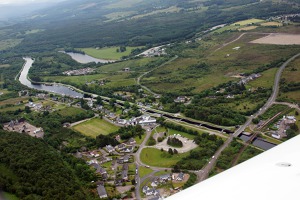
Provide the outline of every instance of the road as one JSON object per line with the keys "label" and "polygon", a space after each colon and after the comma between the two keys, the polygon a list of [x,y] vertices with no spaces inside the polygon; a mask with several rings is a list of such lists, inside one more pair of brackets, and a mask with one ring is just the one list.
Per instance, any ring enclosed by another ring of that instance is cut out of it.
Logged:
{"label": "road", "polygon": [[157,95],[159,94],[155,93],[151,90],[145,86],[141,85],[141,83],[140,82],[143,77],[153,71],[161,67],[162,67],[178,58],[177,54],[176,56],[166,62],[162,64],[157,67],[153,68],[153,69],[144,73],[140,76],[137,79],[137,84],[139,85],[144,89],[153,95]]}
{"label": "road", "polygon": [[[200,182],[204,180],[209,176],[209,172],[213,169],[216,163],[218,158],[221,154],[222,151],[230,144],[233,139],[233,137],[237,137],[244,131],[247,126],[249,126],[253,119],[264,113],[267,109],[271,107],[271,105],[276,102],[275,101],[278,95],[279,91],[279,84],[281,75],[283,71],[288,64],[299,56],[300,56],[300,52],[289,59],[284,63],[281,65],[276,74],[273,87],[272,93],[270,97],[263,107],[258,110],[255,114],[248,117],[247,121],[236,130],[225,142],[218,150],[210,160],[207,165],[203,168],[203,172],[202,173],[198,173],[198,182]],[[298,108],[300,107],[293,104],[286,103],[284,104]]]}

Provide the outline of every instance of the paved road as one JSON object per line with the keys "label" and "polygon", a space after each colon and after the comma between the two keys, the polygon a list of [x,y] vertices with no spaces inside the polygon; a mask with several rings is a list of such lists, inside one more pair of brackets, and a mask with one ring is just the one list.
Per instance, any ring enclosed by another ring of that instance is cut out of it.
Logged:
{"label": "paved road", "polygon": [[[270,97],[263,107],[258,110],[255,114],[250,116],[245,123],[236,130],[234,134],[232,134],[218,150],[210,160],[208,164],[203,168],[203,172],[197,174],[198,176],[198,182],[200,182],[204,180],[208,177],[209,173],[214,167],[218,158],[221,154],[221,153],[230,143],[233,139],[233,137],[237,137],[244,131],[247,126],[249,126],[252,121],[252,119],[264,113],[275,101],[278,95],[279,89],[279,84],[281,75],[286,66],[292,61],[299,56],[300,56],[300,53],[299,53],[289,59],[284,63],[281,65],[276,74],[274,82],[273,89],[272,93]],[[292,104],[284,103],[291,106],[292,106],[296,108],[300,108],[299,107]]]}
{"label": "paved road", "polygon": [[274,102],[274,104],[278,104],[290,106],[288,107],[292,108],[296,108],[294,109],[298,110],[298,112],[300,112],[300,108],[298,104],[296,104],[285,102]]}

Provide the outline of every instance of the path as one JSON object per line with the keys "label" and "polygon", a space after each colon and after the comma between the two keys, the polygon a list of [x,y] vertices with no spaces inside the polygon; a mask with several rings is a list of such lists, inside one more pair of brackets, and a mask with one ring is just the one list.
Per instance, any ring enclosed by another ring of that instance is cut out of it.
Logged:
{"label": "path", "polygon": [[141,86],[142,88],[146,90],[150,93],[154,95],[158,95],[159,94],[155,93],[147,87],[142,85],[141,84],[140,82],[143,77],[153,71],[157,69],[162,67],[178,58],[177,54],[176,56],[166,62],[162,64],[157,67],[156,67],[151,70],[144,73],[137,78],[137,84]]}

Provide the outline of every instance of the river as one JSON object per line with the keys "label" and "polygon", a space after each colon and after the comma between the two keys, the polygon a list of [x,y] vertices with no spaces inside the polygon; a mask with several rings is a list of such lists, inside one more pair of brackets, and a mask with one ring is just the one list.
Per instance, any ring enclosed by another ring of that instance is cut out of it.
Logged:
{"label": "river", "polygon": [[25,57],[27,58],[23,58],[26,62],[23,67],[22,71],[20,75],[19,80],[22,84],[28,86],[26,87],[32,88],[37,90],[41,90],[56,93],[62,95],[70,96],[76,98],[82,98],[83,96],[83,94],[75,91],[71,89],[68,87],[58,84],[47,85],[43,84],[32,84],[27,78],[27,77],[29,70],[34,62],[35,61],[31,58]]}
{"label": "river", "polygon": [[76,61],[80,63],[85,64],[92,62],[99,63],[110,63],[115,62],[114,60],[110,60],[98,59],[90,56],[86,54],[75,53],[71,52],[59,51],[60,53],[64,53],[69,55],[70,56]]}

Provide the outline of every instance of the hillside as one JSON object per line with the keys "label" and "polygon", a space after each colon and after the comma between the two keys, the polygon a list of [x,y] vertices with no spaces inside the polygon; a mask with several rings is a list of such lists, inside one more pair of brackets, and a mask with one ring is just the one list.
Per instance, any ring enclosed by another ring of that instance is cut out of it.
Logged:
{"label": "hillside", "polygon": [[44,142],[28,136],[17,133],[10,133],[0,130],[0,162],[1,160],[0,169],[0,187],[5,191],[13,194],[22,199],[49,199],[90,199],[81,187],[81,183],[69,166],[64,160],[63,158],[57,151],[50,147]]}
{"label": "hillside", "polygon": [[[194,34],[205,30],[208,28],[219,24],[228,23],[253,17],[263,18],[288,13],[294,13],[298,12],[298,5],[284,2],[251,0],[243,1],[229,0],[231,1],[191,1],[169,0],[165,1],[153,0],[148,1],[142,0],[127,0],[99,1],[91,0],[87,1],[78,0],[74,1],[66,1],[54,7],[37,12],[23,20],[19,25],[13,28],[20,30],[18,34],[12,32],[11,36],[24,39],[18,47],[19,52],[30,51],[35,51],[52,50],[59,47],[99,47],[117,45],[125,45],[134,46],[150,44],[164,43],[184,38],[191,38]],[[31,30],[40,30],[31,34],[27,32]],[[9,31],[7,27],[1,31]]]}

